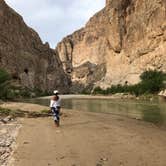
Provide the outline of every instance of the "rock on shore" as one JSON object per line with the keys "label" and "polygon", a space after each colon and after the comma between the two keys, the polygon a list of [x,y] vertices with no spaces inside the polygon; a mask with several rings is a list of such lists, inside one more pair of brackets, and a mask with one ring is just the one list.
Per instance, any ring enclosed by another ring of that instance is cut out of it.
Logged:
{"label": "rock on shore", "polygon": [[164,90],[160,92],[159,95],[160,96],[165,97],[166,99],[166,90]]}
{"label": "rock on shore", "polygon": [[13,151],[13,145],[15,142],[15,141],[17,134],[18,130],[20,127],[20,126],[17,121],[6,117],[7,118],[3,118],[3,121],[1,117],[0,120],[1,118],[0,125],[0,165],[3,166],[7,166],[8,160]]}

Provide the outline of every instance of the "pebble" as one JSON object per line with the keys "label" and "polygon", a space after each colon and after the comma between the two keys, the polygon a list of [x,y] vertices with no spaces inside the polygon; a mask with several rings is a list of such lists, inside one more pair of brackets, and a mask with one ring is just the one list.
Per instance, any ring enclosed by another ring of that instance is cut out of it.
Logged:
{"label": "pebble", "polygon": [[0,133],[3,134],[7,133],[7,130],[6,129],[2,129],[1,128]]}
{"label": "pebble", "polygon": [[25,141],[23,144],[28,144],[30,143]]}
{"label": "pebble", "polygon": [[6,124],[13,120],[14,119],[10,116],[8,116],[0,120],[2,123]]}
{"label": "pebble", "polygon": [[104,161],[108,161],[108,158],[102,158],[99,160]]}
{"label": "pebble", "polygon": [[0,148],[0,156],[3,155],[6,151],[6,149],[1,147]]}

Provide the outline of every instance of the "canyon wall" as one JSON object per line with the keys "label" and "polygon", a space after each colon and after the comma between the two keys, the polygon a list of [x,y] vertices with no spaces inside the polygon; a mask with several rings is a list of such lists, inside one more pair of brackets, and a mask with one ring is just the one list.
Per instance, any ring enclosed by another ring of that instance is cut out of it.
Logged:
{"label": "canyon wall", "polygon": [[56,47],[55,51],[59,56],[63,64],[63,67],[66,73],[70,76],[73,83],[73,91],[77,91],[87,87],[92,88],[95,86],[100,86],[103,88],[109,87],[114,84],[133,84],[138,83],[140,74],[145,70],[154,69],[160,70],[166,72],[166,0],[106,0],[106,7],[94,15],[88,22],[85,27],[64,38]]}
{"label": "canyon wall", "polygon": [[62,67],[62,64],[58,56],[55,51],[50,48],[48,43],[43,44],[40,38],[36,32],[25,24],[22,17],[18,14],[6,4],[4,0],[0,0],[0,68],[6,69],[12,76],[13,81],[14,85],[19,86],[27,87],[32,89],[36,88],[45,91],[51,91],[58,88],[62,92],[67,92],[69,88],[69,84],[70,82]]}

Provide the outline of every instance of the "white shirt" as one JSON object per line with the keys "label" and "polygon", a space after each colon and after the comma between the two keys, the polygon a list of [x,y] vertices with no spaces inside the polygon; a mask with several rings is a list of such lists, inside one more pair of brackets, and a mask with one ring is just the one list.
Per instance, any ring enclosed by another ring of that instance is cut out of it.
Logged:
{"label": "white shirt", "polygon": [[53,100],[50,101],[50,107],[54,107],[54,108],[62,106],[61,105],[61,100],[59,98],[57,101]]}

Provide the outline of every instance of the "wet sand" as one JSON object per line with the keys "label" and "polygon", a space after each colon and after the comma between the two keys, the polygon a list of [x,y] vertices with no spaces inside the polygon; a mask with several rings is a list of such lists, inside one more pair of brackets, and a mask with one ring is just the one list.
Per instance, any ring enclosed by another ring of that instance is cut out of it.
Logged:
{"label": "wet sand", "polygon": [[[144,122],[113,115],[107,114],[94,113],[64,110],[63,111],[63,115],[61,119],[61,124],[60,128],[56,128],[51,117],[45,118],[28,119],[26,118],[19,120],[23,127],[21,128],[16,141],[17,145],[9,165],[12,166],[85,166],[165,166],[166,160],[166,132],[149,123]],[[36,109],[43,106],[33,105]]]}

